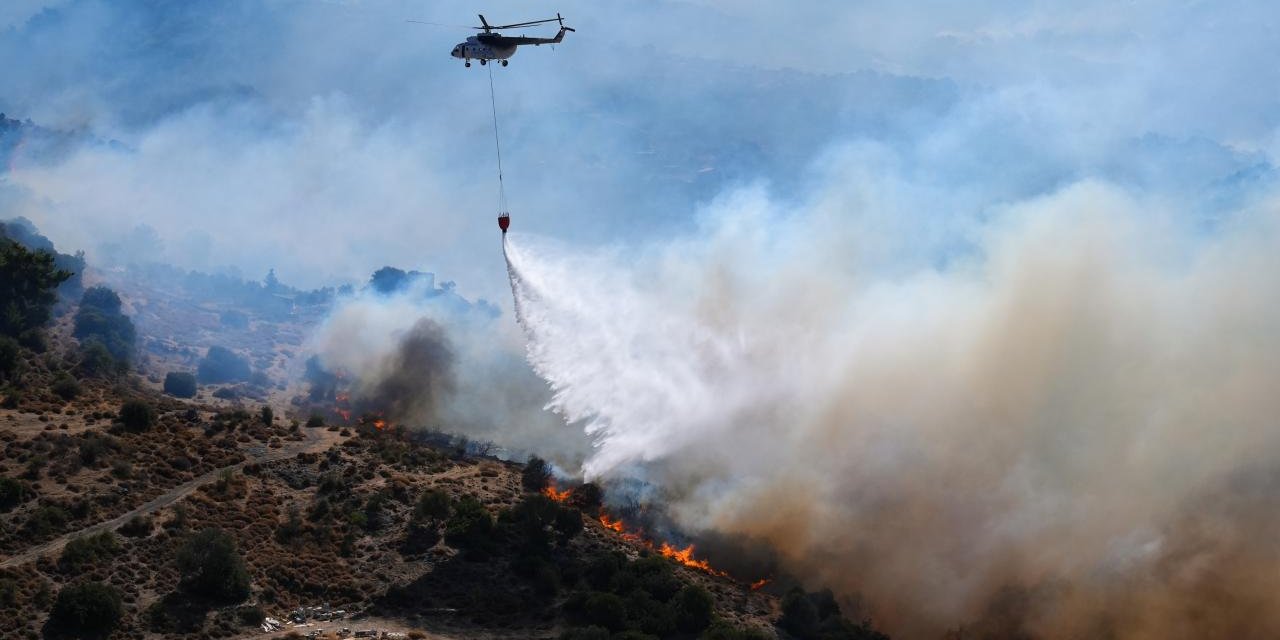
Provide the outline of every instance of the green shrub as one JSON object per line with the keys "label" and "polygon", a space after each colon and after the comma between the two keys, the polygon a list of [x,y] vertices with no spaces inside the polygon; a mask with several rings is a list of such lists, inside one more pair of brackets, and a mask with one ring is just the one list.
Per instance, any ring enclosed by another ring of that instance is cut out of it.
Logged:
{"label": "green shrub", "polygon": [[82,376],[102,378],[110,378],[127,370],[127,363],[118,362],[103,343],[96,339],[89,339],[82,342],[80,346],[80,361],[76,369]]}
{"label": "green shrub", "polygon": [[699,640],[771,640],[771,636],[757,629],[738,629],[723,621],[717,621],[699,636]]}
{"label": "green shrub", "polygon": [[271,426],[274,421],[274,413],[272,408],[268,405],[264,405],[261,409],[259,416],[261,422],[267,426]]}
{"label": "green shrub", "polygon": [[195,376],[189,372],[170,372],[166,374],[163,386],[164,392],[175,397],[182,398],[191,398],[195,396],[197,392],[197,384]]}
{"label": "green shrub", "polygon": [[0,379],[9,379],[17,372],[19,361],[20,348],[17,341],[8,336],[0,335]]}
{"label": "green shrub", "polygon": [[801,588],[795,587],[786,593],[781,602],[782,615],[779,620],[778,626],[795,636],[804,639],[816,636],[819,624],[818,609]]}
{"label": "green shrub", "polygon": [[178,550],[177,563],[181,577],[181,587],[188,592],[225,602],[240,602],[249,595],[250,580],[243,560],[232,538],[223,531],[216,529],[205,529],[189,538]]}
{"label": "green shrub", "polygon": [[108,636],[116,627],[123,616],[122,600],[118,591],[109,585],[93,582],[64,587],[58,594],[48,620],[48,627],[54,631],[53,635],[66,634],[78,637],[95,638]]}
{"label": "green shrub", "polygon": [[34,510],[29,516],[24,526],[29,533],[42,536],[61,528],[70,520],[70,515],[60,507],[52,505],[45,505]]}
{"label": "green shrub", "polygon": [[266,617],[265,613],[259,606],[244,606],[237,609],[237,614],[242,623],[249,626],[257,626],[262,624]]}
{"label": "green shrub", "polygon": [[86,289],[82,297],[80,307],[75,317],[74,336],[81,341],[94,340],[100,342],[112,356],[120,368],[126,368],[133,358],[136,340],[136,330],[131,320],[121,312],[121,302],[116,292],[101,286]]}
{"label": "green shrub", "polygon": [[81,385],[75,378],[65,373],[61,373],[55,380],[50,388],[52,392],[67,401],[75,399],[82,391]]}
{"label": "green shrub", "polygon": [[522,485],[527,491],[539,492],[547,487],[551,477],[551,471],[546,461],[536,456],[531,456],[527,462],[522,472]]}
{"label": "green shrub", "polygon": [[118,529],[121,534],[131,537],[146,537],[150,535],[154,525],[154,521],[152,516],[140,514],[135,516]]}
{"label": "green shrub", "polygon": [[325,421],[324,417],[318,414],[312,414],[304,425],[309,428],[317,428],[325,426]]}
{"label": "green shrub", "polygon": [[690,585],[680,591],[672,602],[677,625],[681,630],[690,633],[697,633],[707,628],[712,620],[714,602],[710,593],[700,586]]}
{"label": "green shrub", "polygon": [[494,521],[491,515],[479,500],[470,495],[461,498],[454,507],[453,513],[447,522],[445,536],[449,544],[465,549],[479,549],[487,543],[494,526]]}
{"label": "green shrub", "polygon": [[55,290],[64,281],[71,277],[71,273],[56,268],[54,255],[46,251],[31,251],[6,237],[0,237],[0,335],[22,339],[31,337],[50,320],[52,307],[57,300]]}
{"label": "green shrub", "polygon": [[626,606],[622,599],[611,593],[602,593],[598,592],[588,595],[583,607],[583,615],[589,623],[602,627],[614,632],[620,631],[626,627]]}
{"label": "green shrub", "polygon": [[156,410],[149,404],[140,400],[132,400],[124,403],[121,408],[119,418],[127,430],[134,432],[141,432],[149,430],[156,422]]}
{"label": "green shrub", "polygon": [[567,630],[560,635],[560,640],[611,640],[611,635],[609,630],[598,626],[589,626],[587,627],[573,628]]}
{"label": "green shrub", "polygon": [[251,375],[251,370],[248,360],[221,346],[213,346],[208,349],[206,356],[200,361],[197,370],[197,377],[202,384],[249,381]]}
{"label": "green shrub", "polygon": [[34,497],[34,493],[27,482],[9,477],[0,477],[0,513],[6,512],[11,510],[20,504]]}
{"label": "green shrub", "polygon": [[120,545],[114,534],[108,530],[87,536],[76,537],[69,541],[63,549],[59,559],[59,564],[64,570],[71,571],[79,570],[98,561],[109,557],[120,551]]}
{"label": "green shrub", "polygon": [[418,522],[435,520],[442,521],[449,517],[451,506],[451,500],[448,494],[438,489],[427,489],[421,495],[415,505],[413,519]]}

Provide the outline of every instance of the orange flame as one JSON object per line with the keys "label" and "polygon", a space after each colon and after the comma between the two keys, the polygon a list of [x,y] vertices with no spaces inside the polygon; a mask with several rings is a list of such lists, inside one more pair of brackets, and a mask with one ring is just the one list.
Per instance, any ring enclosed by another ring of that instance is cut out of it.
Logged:
{"label": "orange flame", "polygon": [[572,489],[567,489],[563,491],[557,491],[554,485],[549,485],[543,489],[542,494],[555,501],[561,503],[567,502],[570,498],[572,493]]}
{"label": "orange flame", "polygon": [[762,588],[771,582],[771,580],[767,578],[763,578],[756,581],[751,584],[749,588],[753,591],[756,591]]}
{"label": "orange flame", "polygon": [[336,413],[338,413],[342,417],[344,421],[349,422],[351,418],[351,412],[348,410],[340,408],[335,408]]}
{"label": "orange flame", "polygon": [[618,533],[625,533],[624,528],[624,523],[620,520],[613,520],[607,515],[601,513],[599,520],[603,526]]}
{"label": "orange flame", "polygon": [[674,560],[686,566],[702,570],[713,575],[724,577],[728,577],[728,574],[712,568],[706,560],[700,560],[693,557],[694,549],[694,545],[690,544],[685,549],[677,549],[664,542],[658,550],[663,556]]}
{"label": "orange flame", "polygon": [[373,422],[374,427],[379,431],[383,430],[387,426],[387,422],[382,419],[375,419]]}

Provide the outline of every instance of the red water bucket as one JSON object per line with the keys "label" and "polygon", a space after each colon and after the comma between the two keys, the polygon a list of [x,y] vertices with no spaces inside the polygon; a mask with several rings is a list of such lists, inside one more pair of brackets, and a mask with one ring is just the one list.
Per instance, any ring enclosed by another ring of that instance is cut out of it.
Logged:
{"label": "red water bucket", "polygon": [[498,224],[502,232],[506,233],[508,229],[510,221],[510,217],[508,213],[504,212],[499,214],[498,219]]}

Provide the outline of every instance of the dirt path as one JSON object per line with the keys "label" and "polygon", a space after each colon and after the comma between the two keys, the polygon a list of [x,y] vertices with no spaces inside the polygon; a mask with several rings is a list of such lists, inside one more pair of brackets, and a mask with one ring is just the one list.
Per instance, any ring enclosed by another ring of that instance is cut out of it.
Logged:
{"label": "dirt path", "polygon": [[248,449],[249,457],[241,462],[207,472],[170,490],[134,509],[110,520],[89,526],[35,546],[15,555],[0,561],[0,569],[19,566],[34,561],[43,555],[60,551],[71,539],[96,533],[105,530],[114,530],[136,516],[152,514],[187,496],[201,486],[214,481],[225,471],[239,469],[248,464],[265,463],[292,457],[300,453],[324,450],[338,440],[338,435],[323,429],[303,429],[305,439],[300,442],[291,442],[276,450],[266,449],[255,455],[254,448]]}

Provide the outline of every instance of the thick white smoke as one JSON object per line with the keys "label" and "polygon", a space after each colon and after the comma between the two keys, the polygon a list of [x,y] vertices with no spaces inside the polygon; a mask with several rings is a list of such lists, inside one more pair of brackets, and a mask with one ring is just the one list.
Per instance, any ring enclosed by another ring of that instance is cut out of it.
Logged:
{"label": "thick white smoke", "polygon": [[[640,469],[669,492],[682,525],[764,537],[781,549],[792,571],[867,598],[890,630],[919,638],[971,620],[996,635],[1029,632],[1045,637],[1201,637],[1223,631],[1280,633],[1280,616],[1237,605],[1280,587],[1280,566],[1264,542],[1275,525],[1242,507],[1221,516],[1211,533],[1188,534],[1189,509],[1233,488],[1236,477],[1280,465],[1280,252],[1275,202],[1240,211],[1212,224],[1191,221],[1172,204],[1087,181],[1006,209],[957,235],[955,249],[933,263],[888,258],[885,249],[909,246],[920,224],[893,224],[833,195],[794,209],[774,203],[761,190],[747,190],[712,207],[704,235],[638,254],[585,253],[516,236],[508,248],[517,305],[529,339],[528,360],[553,389],[552,409],[585,426],[596,448],[582,468],[587,477],[617,477]],[[1227,563],[1216,574],[1203,566],[1224,555],[1271,561],[1271,578],[1238,586]],[[1013,614],[1005,603],[1012,587],[1030,593]],[[1224,601],[1206,612],[1197,599],[1214,592]],[[1265,483],[1252,497],[1280,495],[1280,487]]]}

